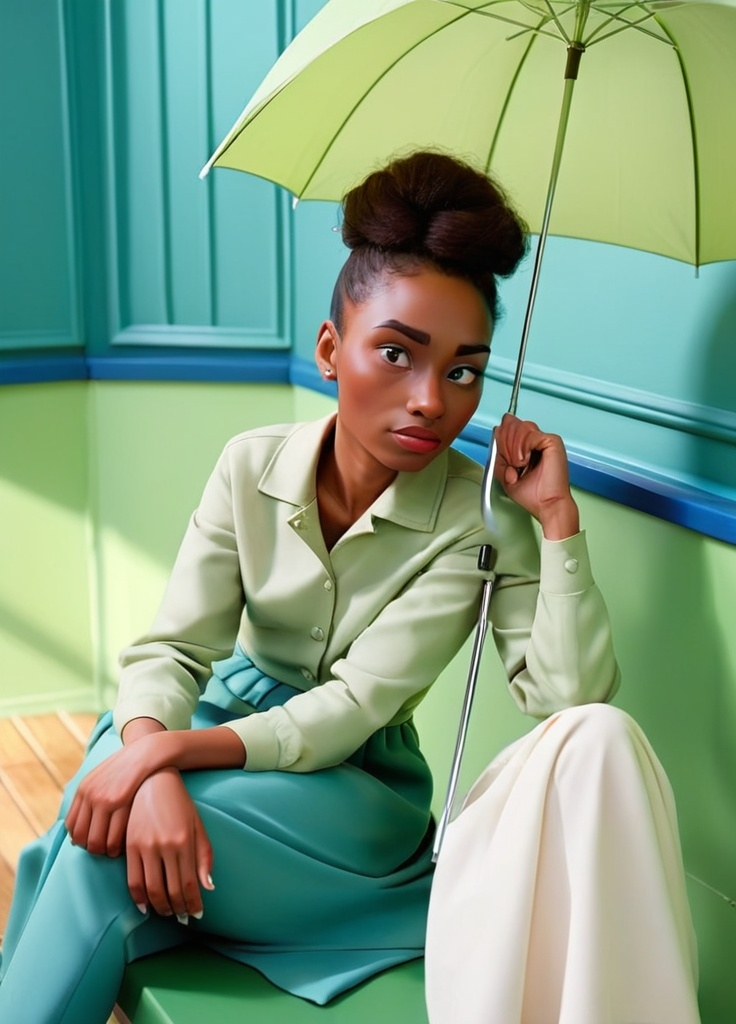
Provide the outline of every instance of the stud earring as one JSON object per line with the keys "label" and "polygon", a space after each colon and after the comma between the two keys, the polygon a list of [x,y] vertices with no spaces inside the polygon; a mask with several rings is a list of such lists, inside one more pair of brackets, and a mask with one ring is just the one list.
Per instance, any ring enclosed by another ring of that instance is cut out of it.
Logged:
{"label": "stud earring", "polygon": [[332,378],[333,376],[334,371],[330,368],[326,368],[323,373],[324,377],[328,379]]}

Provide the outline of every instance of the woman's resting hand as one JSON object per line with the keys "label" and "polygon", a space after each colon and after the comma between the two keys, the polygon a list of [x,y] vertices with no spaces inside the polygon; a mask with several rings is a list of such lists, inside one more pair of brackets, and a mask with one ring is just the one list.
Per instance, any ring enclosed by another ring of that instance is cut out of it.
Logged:
{"label": "woman's resting hand", "polygon": [[97,766],[80,782],[65,821],[67,830],[74,844],[86,848],[90,853],[115,857],[122,854],[130,809],[137,790],[155,767],[151,762],[151,750],[146,741],[141,740],[112,754]]}
{"label": "woman's resting hand", "polygon": [[72,842],[87,849],[91,853],[115,857],[121,855],[125,846],[125,835],[132,803],[139,788],[145,780],[166,766],[183,770],[207,768],[241,768],[247,758],[242,742],[232,730],[217,727],[199,730],[167,731],[161,723],[149,718],[131,720],[124,730],[124,747],[95,767],[80,783],[65,821]]}
{"label": "woman's resting hand", "polygon": [[178,771],[173,768],[164,768],[145,780],[134,797],[128,823],[126,845],[128,887],[134,901],[142,912],[149,907],[163,916],[178,915],[201,916],[203,909],[200,886],[211,890],[212,848],[199,815]]}

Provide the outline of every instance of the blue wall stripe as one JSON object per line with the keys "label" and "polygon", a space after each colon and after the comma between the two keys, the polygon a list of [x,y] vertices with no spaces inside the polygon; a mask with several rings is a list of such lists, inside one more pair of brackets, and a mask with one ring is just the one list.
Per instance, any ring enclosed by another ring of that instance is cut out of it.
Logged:
{"label": "blue wall stripe", "polygon": [[[0,385],[90,379],[99,380],[286,383],[334,396],[336,385],[325,382],[311,361],[290,357],[289,352],[255,352],[251,350],[238,355],[200,354],[132,355],[117,357],[58,356],[0,361]],[[607,499],[732,544],[736,543],[736,502],[690,484],[605,462],[581,450],[569,449],[571,479],[574,486]],[[471,422],[458,440],[457,447],[482,464],[487,457],[490,435],[489,428]]]}
{"label": "blue wall stripe", "polygon": [[250,351],[239,356],[231,355],[198,355],[194,354],[157,356],[148,354],[136,356],[112,357],[91,357],[87,358],[88,376],[96,380],[124,380],[277,383],[289,383],[289,352],[258,352]]}
{"label": "blue wall stripe", "polygon": [[[645,473],[612,466],[590,458],[586,453],[568,449],[571,482],[577,488],[667,521],[732,544],[736,543],[736,502],[683,483],[658,479]],[[476,428],[467,428],[455,446],[482,464],[488,456],[489,432],[485,430],[486,438],[481,443]]]}
{"label": "blue wall stripe", "polygon": [[83,380],[87,378],[87,361],[83,355],[72,355],[66,356],[56,355],[33,358],[17,358],[0,360],[0,385],[23,384]]}

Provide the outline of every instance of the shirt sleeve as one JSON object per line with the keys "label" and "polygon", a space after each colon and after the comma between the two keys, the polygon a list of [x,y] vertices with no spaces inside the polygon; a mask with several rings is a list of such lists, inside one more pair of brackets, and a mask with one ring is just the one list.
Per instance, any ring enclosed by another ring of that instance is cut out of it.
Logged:
{"label": "shirt sleeve", "polygon": [[506,533],[516,539],[508,550],[500,552],[496,568],[497,574],[490,613],[494,638],[508,677],[512,696],[523,712],[540,719],[570,706],[611,700],[619,686],[620,674],[613,647],[609,617],[603,598],[593,578],[585,532],[560,541],[541,540],[540,550],[529,516],[526,526],[520,520],[527,515],[507,498],[499,496],[500,515],[515,522],[512,531],[508,522]]}
{"label": "shirt sleeve", "polygon": [[115,727],[120,734],[128,721],[138,717],[152,717],[170,729],[186,729],[210,675],[212,662],[229,657],[232,653],[245,600],[243,590],[232,510],[228,463],[224,454],[218,462],[205,488],[199,507],[190,520],[166,587],[161,605],[150,631],[120,653],[121,672],[119,689],[113,717]]}

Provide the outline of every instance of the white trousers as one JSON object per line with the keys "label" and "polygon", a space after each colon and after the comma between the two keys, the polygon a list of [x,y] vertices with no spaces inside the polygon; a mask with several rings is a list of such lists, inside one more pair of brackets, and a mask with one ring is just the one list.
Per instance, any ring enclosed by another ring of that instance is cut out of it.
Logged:
{"label": "white trousers", "polygon": [[607,705],[595,704],[569,709],[551,717],[501,753],[475,782],[458,817],[447,828],[432,888],[426,950],[426,995],[431,1024],[698,1024],[696,947],[687,899],[674,802],[669,782],[643,732],[627,714]]}

